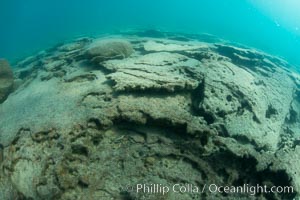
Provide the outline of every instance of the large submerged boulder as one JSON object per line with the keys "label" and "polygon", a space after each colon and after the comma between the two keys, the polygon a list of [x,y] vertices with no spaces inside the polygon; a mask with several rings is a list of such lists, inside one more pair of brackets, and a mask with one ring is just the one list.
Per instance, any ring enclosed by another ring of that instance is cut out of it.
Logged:
{"label": "large submerged boulder", "polygon": [[93,60],[93,61],[100,62],[107,60],[114,59],[123,59],[128,57],[133,53],[133,49],[131,45],[128,41],[120,39],[99,39],[101,40],[96,40],[90,44],[87,48],[86,52],[87,56]]}
{"label": "large submerged boulder", "polygon": [[8,95],[12,92],[13,88],[14,79],[13,77],[13,73],[8,62],[4,59],[0,59],[0,103],[2,103],[7,99]]}

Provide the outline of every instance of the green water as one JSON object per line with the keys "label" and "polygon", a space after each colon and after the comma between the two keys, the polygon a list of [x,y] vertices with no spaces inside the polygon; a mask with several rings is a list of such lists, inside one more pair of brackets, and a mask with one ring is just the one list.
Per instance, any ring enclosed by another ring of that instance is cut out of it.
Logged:
{"label": "green water", "polygon": [[166,31],[188,33],[209,33],[230,41],[245,44],[284,58],[293,64],[300,65],[300,57],[298,53],[300,49],[300,33],[298,29],[300,22],[300,16],[297,11],[300,7],[296,0],[266,0],[262,1],[254,0],[158,0],[112,0],[108,1],[102,0],[63,0],[42,0],[0,0],[0,6],[0,56],[12,61],[29,55],[71,38],[84,35],[91,36],[106,33],[113,33],[134,28],[145,29],[157,29]]}

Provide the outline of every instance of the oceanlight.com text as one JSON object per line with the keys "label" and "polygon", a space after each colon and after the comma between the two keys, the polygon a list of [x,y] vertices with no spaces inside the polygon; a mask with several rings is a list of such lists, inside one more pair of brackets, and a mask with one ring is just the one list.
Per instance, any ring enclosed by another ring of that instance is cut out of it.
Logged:
{"label": "oceanlight.com text", "polygon": [[285,194],[283,193],[289,194],[294,193],[294,188],[291,186],[274,186],[258,185],[260,184],[254,185],[244,184],[240,186],[233,186],[213,184],[205,184],[201,186],[196,185],[192,184],[175,184],[171,185],[157,184],[137,184],[133,186],[126,186],[121,189],[124,191],[139,193],[163,194],[164,195],[171,192],[176,193],[203,193],[207,192],[212,193],[241,194],[247,194],[253,196],[257,194],[272,193]]}

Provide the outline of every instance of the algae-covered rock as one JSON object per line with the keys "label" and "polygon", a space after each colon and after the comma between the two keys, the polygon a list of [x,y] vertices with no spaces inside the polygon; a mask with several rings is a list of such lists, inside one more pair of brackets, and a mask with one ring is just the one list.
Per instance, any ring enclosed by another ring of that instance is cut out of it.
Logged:
{"label": "algae-covered rock", "polygon": [[183,43],[176,44],[175,40],[172,45],[172,43],[166,44],[159,43],[154,41],[149,41],[144,44],[144,48],[145,50],[150,52],[153,51],[167,51],[172,52],[172,51],[176,52],[181,51],[186,51],[190,50],[203,49],[208,48],[208,46],[204,44],[181,44]]}
{"label": "algae-covered rock", "polygon": [[0,103],[4,102],[10,93],[12,92],[13,88],[13,82],[14,78],[13,77],[13,73],[10,67],[8,62],[6,60],[2,59],[0,59]]}
{"label": "algae-covered rock", "polygon": [[[15,76],[21,81],[9,99],[0,105],[0,143],[4,145],[0,174],[0,199],[89,199],[93,200],[104,199],[214,199],[229,200],[251,199],[270,200],[291,199],[299,197],[300,186],[299,149],[300,145],[299,124],[300,97],[299,90],[299,74],[283,67],[283,62],[274,57],[249,48],[236,47],[231,45],[196,42],[189,40],[185,42],[154,38],[124,37],[124,40],[108,39],[100,38],[91,43],[87,41],[78,46],[78,41],[54,49],[49,53],[37,56],[30,62],[21,62],[23,67],[16,70]],[[247,193],[212,193],[208,190],[198,192],[160,193],[139,192],[135,190],[137,184],[159,184],[171,188],[179,184],[196,190],[212,184],[223,186],[280,186],[293,187],[294,191],[290,193],[258,193],[251,195]],[[134,48],[135,54],[130,56]]]}
{"label": "algae-covered rock", "polygon": [[101,62],[106,60],[115,59],[121,59],[129,57],[133,52],[133,49],[131,45],[128,41],[119,39],[99,39],[101,40],[96,40],[90,44],[87,48],[86,53],[86,55],[94,61]]}
{"label": "algae-covered rock", "polygon": [[196,60],[190,59],[182,55],[174,53],[173,54],[166,52],[162,52],[158,53],[152,53],[135,58],[124,60],[113,60],[105,62],[103,65],[106,69],[116,71],[106,76],[117,84],[113,87],[118,91],[126,91],[157,90],[173,92],[174,91],[184,90],[188,91],[193,90],[198,87],[204,76],[195,68],[201,64]]}

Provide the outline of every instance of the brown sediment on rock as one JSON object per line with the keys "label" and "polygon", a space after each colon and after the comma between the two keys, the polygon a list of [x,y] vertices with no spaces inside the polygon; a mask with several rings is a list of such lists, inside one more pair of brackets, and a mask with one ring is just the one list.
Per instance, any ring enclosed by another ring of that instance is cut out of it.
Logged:
{"label": "brown sediment on rock", "polygon": [[4,59],[0,59],[0,103],[3,103],[11,92],[12,92],[13,88],[14,80],[13,73],[8,62]]}
{"label": "brown sediment on rock", "polygon": [[171,186],[178,183],[191,184],[200,188],[207,184],[239,186],[243,184],[277,186],[294,186],[294,193],[267,194],[261,193],[254,195],[253,199],[291,199],[297,196],[300,190],[299,147],[299,107],[300,109],[298,74],[282,67],[284,62],[261,52],[225,44],[213,44],[189,40],[183,41],[155,38],[143,38],[130,36],[119,39],[128,46],[116,55],[112,55],[107,45],[95,53],[87,53],[92,44],[102,41],[115,41],[115,38],[85,39],[62,45],[39,56],[32,57],[18,65],[24,67],[16,70],[15,75],[20,82],[20,86],[6,102],[0,105],[0,142],[3,146],[3,170],[0,180],[0,199],[18,198],[45,199],[73,199],[77,198],[104,199],[249,199],[249,194],[217,194],[213,196],[207,190],[203,193],[169,193],[165,195],[127,191],[123,188],[129,185],[144,184],[161,184]]}

